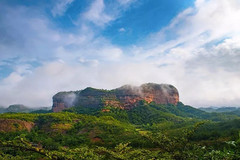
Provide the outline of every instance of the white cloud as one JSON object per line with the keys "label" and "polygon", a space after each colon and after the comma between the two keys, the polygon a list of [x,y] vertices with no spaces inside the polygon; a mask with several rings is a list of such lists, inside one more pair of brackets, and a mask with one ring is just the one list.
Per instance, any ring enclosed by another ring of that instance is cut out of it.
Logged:
{"label": "white cloud", "polygon": [[[0,49],[2,54],[0,54],[0,60],[1,60],[19,57],[18,59],[28,59],[30,62],[33,58],[39,61],[45,61],[59,59],[64,59],[64,61],[71,62],[79,58],[91,59],[98,58],[106,60],[112,60],[114,57],[117,58],[121,55],[121,49],[111,44],[108,40],[103,37],[99,36],[95,36],[95,32],[89,27],[82,25],[74,34],[70,33],[64,33],[56,28],[47,18],[43,16],[39,16],[39,13],[37,11],[32,13],[32,10],[29,8],[21,7],[11,8],[6,6],[2,6],[0,12],[5,12],[9,14],[0,14],[1,18],[0,19],[1,25],[0,29],[0,33],[2,38],[0,41]],[[108,53],[113,50],[113,53]]]}
{"label": "white cloud", "polygon": [[66,11],[69,5],[73,2],[75,1],[73,0],[58,0],[58,1],[51,11],[53,16],[55,17],[58,16],[62,16]]}
{"label": "white cloud", "polygon": [[[18,84],[18,82],[20,82],[23,78],[25,78],[18,73],[14,72],[12,73],[7,77],[4,79],[3,79],[1,84],[4,85],[9,85],[9,89],[11,89],[13,85],[14,86]],[[3,88],[5,88],[4,86]]]}
{"label": "white cloud", "polygon": [[121,28],[117,31],[121,32],[125,32],[126,31],[125,28]]}
{"label": "white cloud", "polygon": [[79,63],[85,66],[96,66],[96,68],[99,64],[99,61],[95,59],[85,59],[81,58],[77,61],[81,62]]}
{"label": "white cloud", "polygon": [[[45,16],[39,16],[38,11],[33,12],[31,8],[21,7],[12,8],[7,6],[1,6],[0,12],[9,14],[0,14],[0,21],[2,25],[0,27],[0,33],[2,38],[0,41],[0,60],[2,65],[12,65],[13,72],[7,77],[0,81],[0,97],[5,101],[0,103],[6,106],[15,103],[22,103],[31,106],[51,105],[51,98],[57,91],[77,88],[79,87],[79,83],[84,84],[91,81],[89,78],[97,78],[90,75],[85,75],[86,78],[82,78],[83,74],[97,73],[93,71],[100,63],[111,63],[111,61],[116,61],[123,56],[122,50],[120,48],[113,45],[106,39],[100,36],[96,37],[94,31],[89,27],[82,25],[80,29],[74,32],[76,34],[68,33],[64,33],[57,29],[55,27]],[[37,61],[41,66],[36,69],[34,69],[31,63],[36,63]],[[92,70],[88,70],[87,67],[93,67]],[[8,60],[12,61],[7,63],[3,60]]]}
{"label": "white cloud", "polygon": [[86,21],[89,22],[90,22],[101,28],[103,28],[109,24],[111,22],[121,17],[121,13],[132,7],[130,6],[136,2],[136,0],[120,0],[114,1],[110,3],[105,3],[104,0],[94,0],[93,2],[87,10],[83,13],[82,12],[80,18],[76,24],[81,24]]}
{"label": "white cloud", "polygon": [[132,3],[136,2],[138,0],[116,0],[122,5],[127,6],[131,4]]}
{"label": "white cloud", "polygon": [[104,0],[95,0],[91,5],[88,11],[83,14],[83,18],[99,26],[104,26],[104,25],[114,19],[113,18],[113,17],[109,15],[104,12],[105,7]]}
{"label": "white cloud", "polygon": [[[16,57],[24,57],[25,63],[29,62],[25,58],[41,60],[42,65],[34,69],[30,66],[21,64],[14,68],[14,72],[0,82],[0,98],[4,100],[3,105],[8,105],[14,103],[22,103],[32,106],[47,106],[51,105],[51,98],[56,92],[66,90],[75,90],[82,89],[88,86],[100,88],[114,88],[126,84],[132,84],[139,85],[146,82],[165,83],[169,83],[174,85],[180,90],[180,98],[183,102],[194,106],[223,105],[239,106],[240,96],[240,28],[240,2],[236,0],[197,0],[194,7],[187,9],[181,13],[167,26],[157,33],[153,34],[146,41],[146,46],[136,46],[129,48],[122,48],[114,45],[88,25],[89,20],[97,26],[103,27],[120,16],[120,10],[111,14],[103,0],[95,0],[86,12],[82,14],[85,20],[81,24],[78,31],[74,34],[70,33],[63,33],[55,28],[46,17],[40,17],[29,9],[25,8],[14,8],[2,7],[0,13],[9,13],[7,14],[0,14],[0,33],[2,38],[0,41],[0,51],[7,54],[0,54],[0,60]],[[125,0],[117,3],[126,4],[130,4],[134,1]]]}
{"label": "white cloud", "polygon": [[[240,32],[240,23],[239,19],[240,15],[240,2],[236,0],[223,1],[225,0],[196,0],[194,8],[188,8],[177,16],[168,26],[157,33],[152,35],[148,41],[153,44],[151,49],[144,49],[138,54],[144,59],[155,59],[156,63],[163,64],[163,66],[170,66],[172,67],[167,67],[170,73],[178,75],[174,79],[176,80],[176,84],[179,88],[182,101],[195,106],[224,105],[228,106],[233,105],[239,106],[240,96],[240,89],[239,91],[240,83],[240,64],[240,48],[239,44]],[[169,68],[174,68],[174,72]],[[174,34],[174,38],[170,36]],[[175,74],[180,72],[182,74]]]}
{"label": "white cloud", "polygon": [[53,49],[54,49],[57,44],[58,46],[61,38],[58,31],[51,29],[51,24],[47,18],[43,16],[39,16],[40,13],[36,10],[34,10],[24,7],[19,7],[11,8],[7,6],[2,5],[0,8],[0,24],[1,22],[0,33],[1,38],[0,41],[0,49],[1,51],[0,56],[0,60],[19,57],[24,58],[31,59],[35,58],[44,59],[44,57],[54,57]]}
{"label": "white cloud", "polygon": [[[157,50],[151,50],[156,54],[158,54],[159,47],[164,52],[180,44],[188,47],[194,49],[218,39],[229,37],[240,34],[239,27],[240,29],[240,23],[239,19],[240,15],[240,3],[236,0],[231,0],[227,1],[223,0],[209,0],[203,1],[197,0],[195,8],[189,8],[179,14],[176,18],[172,20],[171,24],[156,34],[153,34],[151,38],[155,45],[162,44],[155,48]],[[175,36],[169,38],[170,34]],[[162,43],[167,40],[167,43]]]}
{"label": "white cloud", "polygon": [[[103,64],[97,67],[89,65],[88,66],[79,64],[71,65],[65,63],[57,62],[51,62],[44,65],[35,69],[32,74],[27,75],[23,77],[16,73],[16,75],[11,75],[5,80],[9,82],[4,85],[0,85],[0,95],[4,100],[1,105],[8,105],[14,103],[21,103],[25,104],[29,106],[48,106],[52,104],[52,100],[51,97],[56,93],[60,91],[69,90],[77,90],[82,89],[88,86],[111,89],[128,83],[133,84],[140,84],[146,81],[152,81],[158,79],[158,82],[167,82],[167,78],[157,74],[153,80],[152,75],[159,70],[152,65],[148,63],[141,64],[125,63],[120,62],[116,64]],[[79,60],[85,64],[86,60]],[[16,80],[10,82],[9,79],[14,79]],[[16,85],[11,85],[14,83]]]}

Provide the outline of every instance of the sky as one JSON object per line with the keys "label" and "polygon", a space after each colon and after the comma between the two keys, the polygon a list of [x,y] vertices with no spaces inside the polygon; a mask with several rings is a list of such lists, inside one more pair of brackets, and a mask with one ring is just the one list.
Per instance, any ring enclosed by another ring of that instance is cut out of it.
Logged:
{"label": "sky", "polygon": [[52,96],[60,91],[80,90],[89,86],[104,89],[113,89],[126,84],[139,85],[150,82],[172,84],[178,89],[181,102],[196,107],[219,106],[235,106],[240,107],[240,0],[129,0],[43,0],[39,1],[33,0],[0,0],[0,106],[8,106],[12,104],[23,104],[31,107],[52,106]]}

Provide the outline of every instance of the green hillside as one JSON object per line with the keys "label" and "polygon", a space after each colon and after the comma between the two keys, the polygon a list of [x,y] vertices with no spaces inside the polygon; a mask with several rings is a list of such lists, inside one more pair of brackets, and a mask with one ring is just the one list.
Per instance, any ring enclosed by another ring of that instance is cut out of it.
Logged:
{"label": "green hillside", "polygon": [[91,108],[77,107],[69,109],[59,113],[6,113],[0,115],[0,159],[127,159],[210,159],[239,159],[240,145],[239,135],[240,127],[240,118],[235,115],[227,115],[215,113],[208,113],[180,103],[176,106],[172,105],[158,105],[154,103],[148,103],[141,101],[138,106],[130,110],[124,110],[108,106],[103,108]]}

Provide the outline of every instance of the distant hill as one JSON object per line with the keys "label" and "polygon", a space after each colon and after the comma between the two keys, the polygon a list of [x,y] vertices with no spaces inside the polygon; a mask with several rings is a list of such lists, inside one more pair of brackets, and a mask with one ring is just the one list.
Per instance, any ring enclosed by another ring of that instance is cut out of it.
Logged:
{"label": "distant hill", "polygon": [[13,104],[15,105],[11,105],[5,110],[8,112],[12,112],[16,113],[25,112],[25,113],[33,111],[34,110],[30,108],[21,104]]}
{"label": "distant hill", "polygon": [[208,107],[206,108],[197,108],[199,109],[206,112],[211,112],[209,113],[214,112],[220,113],[229,112],[233,112],[239,110],[240,108],[236,107]]}
{"label": "distant hill", "polygon": [[5,113],[6,108],[5,108],[1,106],[0,107],[0,113]]}
{"label": "distant hill", "polygon": [[0,113],[6,113],[10,112],[15,113],[31,113],[29,112],[38,113],[45,113],[49,112],[50,108],[48,107],[32,108],[26,106],[21,104],[13,104],[15,105],[10,105],[8,108],[0,107]]}

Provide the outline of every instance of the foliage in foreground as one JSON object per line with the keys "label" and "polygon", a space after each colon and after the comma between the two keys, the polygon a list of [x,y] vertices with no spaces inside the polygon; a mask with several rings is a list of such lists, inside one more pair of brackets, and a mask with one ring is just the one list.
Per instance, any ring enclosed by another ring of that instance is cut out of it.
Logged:
{"label": "foliage in foreground", "polygon": [[[67,160],[81,159],[96,160],[102,159],[117,160],[121,160],[138,159],[142,160],[149,159],[176,159],[180,160],[189,159],[193,160],[202,159],[209,159],[218,160],[222,159],[227,160],[236,160],[240,158],[239,152],[240,146],[239,142],[229,142],[227,145],[228,149],[220,150],[216,150],[200,146],[200,145],[189,143],[187,138],[175,139],[170,139],[164,135],[160,134],[155,135],[151,134],[146,136],[154,143],[157,148],[153,149],[149,149],[135,148],[129,146],[129,143],[122,144],[122,143],[113,148],[109,148],[96,146],[92,148],[86,146],[72,149],[64,147],[61,147],[57,150],[53,150],[51,151],[36,147],[25,139],[24,135],[20,135],[13,140],[4,142],[0,141],[0,148],[1,146],[0,157],[2,159],[11,159],[15,160],[26,159],[44,159]],[[189,137],[193,132],[188,132]]]}
{"label": "foliage in foreground", "polygon": [[239,138],[240,124],[240,119],[231,120],[227,120],[225,116],[218,115],[217,121],[202,119],[199,118],[210,115],[183,106],[178,108],[174,106],[169,108],[152,104],[148,106],[142,106],[129,112],[110,108],[110,112],[99,112],[91,115],[66,112],[37,114],[37,113],[28,114],[24,113],[12,114],[4,114],[0,115],[0,119],[15,119],[33,123],[36,125],[29,132],[16,124],[11,125],[15,128],[14,132],[0,132],[0,159],[11,159],[15,160],[24,159],[61,159],[65,160],[86,159],[91,159],[95,160],[100,159],[121,160],[136,159],[164,159],[168,160],[174,159],[181,160],[190,159],[235,160],[240,159],[240,142]]}

